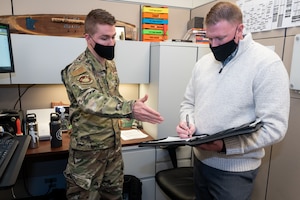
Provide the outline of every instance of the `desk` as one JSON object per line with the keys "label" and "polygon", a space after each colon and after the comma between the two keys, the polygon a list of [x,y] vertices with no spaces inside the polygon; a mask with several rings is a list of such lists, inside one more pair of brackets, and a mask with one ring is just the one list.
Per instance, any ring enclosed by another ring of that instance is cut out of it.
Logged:
{"label": "desk", "polygon": [[[57,179],[57,186],[64,181],[64,177],[62,176],[67,160],[69,147],[70,137],[68,133],[62,133],[62,146],[58,148],[51,148],[50,141],[40,141],[38,148],[32,149],[28,149],[25,158],[25,164],[27,171],[28,176],[29,174],[30,183],[28,187],[32,194],[36,195],[41,195],[38,191],[47,191],[48,186],[44,180],[53,177]],[[124,173],[134,175],[142,180],[143,199],[152,199],[155,192],[155,148],[149,148],[145,147],[141,148],[137,146],[141,142],[152,140],[154,139],[144,131],[143,132],[149,136],[143,139],[125,140],[121,140],[122,146],[122,152],[124,163]],[[49,169],[44,169],[47,165]],[[42,169],[44,170],[33,170],[35,169]],[[55,163],[55,167],[53,167],[53,163]]]}
{"label": "desk", "polygon": [[[69,145],[70,139],[70,137],[68,133],[64,133],[63,135],[62,133],[62,146],[57,148],[51,148],[51,145],[49,140],[45,141],[40,141],[39,143],[39,147],[34,149],[31,149],[29,148],[26,153],[26,157],[41,156],[55,155],[64,154],[68,154]],[[148,137],[140,139],[128,140],[123,140],[121,139],[122,146],[129,146],[138,144],[141,142],[152,140],[154,139],[148,134],[144,131],[143,130],[141,131],[148,135]]]}
{"label": "desk", "polygon": [[51,148],[51,145],[50,140],[39,141],[39,147],[37,148],[28,148],[27,152],[26,153],[26,157],[31,157],[44,156],[53,155],[64,154],[68,154],[69,144],[70,138],[69,134],[62,134],[62,146],[57,148]]}

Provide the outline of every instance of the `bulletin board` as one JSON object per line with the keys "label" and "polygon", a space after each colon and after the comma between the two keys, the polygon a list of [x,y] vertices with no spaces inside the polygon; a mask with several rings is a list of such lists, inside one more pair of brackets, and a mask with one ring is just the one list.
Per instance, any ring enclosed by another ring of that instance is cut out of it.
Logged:
{"label": "bulletin board", "polygon": [[244,16],[243,22],[245,25],[245,32],[258,32],[290,27],[300,26],[300,0],[238,0],[236,3],[241,9],[243,13],[243,18]]}

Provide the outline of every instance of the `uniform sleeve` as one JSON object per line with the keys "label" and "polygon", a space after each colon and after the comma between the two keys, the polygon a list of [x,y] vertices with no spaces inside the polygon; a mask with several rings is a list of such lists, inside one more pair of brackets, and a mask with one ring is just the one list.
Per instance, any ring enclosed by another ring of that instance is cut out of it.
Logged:
{"label": "uniform sleeve", "polygon": [[102,84],[96,81],[96,79],[92,71],[86,66],[81,64],[82,65],[72,66],[68,67],[62,74],[62,78],[67,90],[71,102],[83,111],[87,113],[95,114],[101,116],[108,116],[112,117],[117,118],[127,117],[132,118],[132,107],[135,101],[134,100],[126,101],[119,93],[118,86],[119,88],[117,73],[106,76],[107,81],[102,81],[106,83],[109,82],[109,84]]}

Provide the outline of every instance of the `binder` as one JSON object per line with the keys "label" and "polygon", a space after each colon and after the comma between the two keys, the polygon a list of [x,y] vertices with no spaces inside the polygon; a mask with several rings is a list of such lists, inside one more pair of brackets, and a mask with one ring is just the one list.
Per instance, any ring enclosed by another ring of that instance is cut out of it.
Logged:
{"label": "binder", "polygon": [[181,138],[178,136],[170,136],[165,138],[143,142],[138,145],[141,147],[157,146],[176,145],[180,145],[185,146],[183,145],[195,146],[214,141],[240,135],[252,133],[257,131],[261,128],[262,124],[261,120],[257,120],[252,122],[244,124],[240,126],[221,131],[211,135],[206,134],[196,135],[190,138]]}
{"label": "binder", "polygon": [[142,20],[142,24],[168,24],[168,19],[159,19],[147,18],[143,18]]}

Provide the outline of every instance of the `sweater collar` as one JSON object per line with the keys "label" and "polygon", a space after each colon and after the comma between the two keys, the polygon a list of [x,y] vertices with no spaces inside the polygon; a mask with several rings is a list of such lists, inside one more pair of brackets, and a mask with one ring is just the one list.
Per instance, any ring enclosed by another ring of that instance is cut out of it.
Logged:
{"label": "sweater collar", "polygon": [[252,40],[252,36],[251,33],[247,33],[249,34],[244,35],[244,38],[243,39],[239,41],[237,49],[228,57],[223,64],[224,65],[225,65],[236,56],[237,56],[237,57],[247,49]]}
{"label": "sweater collar", "polygon": [[239,57],[239,55],[243,54],[250,45],[253,40],[252,37],[251,33],[247,33],[241,41],[240,39],[238,46],[238,50],[236,54],[236,57]]}
{"label": "sweater collar", "polygon": [[235,51],[223,62],[222,61],[222,66],[219,72],[220,73],[221,73],[223,69],[226,65],[227,64],[236,57],[237,57],[245,51],[248,47],[252,40],[252,36],[251,33],[247,33],[249,34],[246,34],[242,40],[240,40],[238,45]]}

